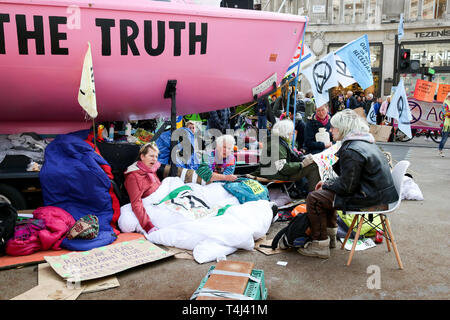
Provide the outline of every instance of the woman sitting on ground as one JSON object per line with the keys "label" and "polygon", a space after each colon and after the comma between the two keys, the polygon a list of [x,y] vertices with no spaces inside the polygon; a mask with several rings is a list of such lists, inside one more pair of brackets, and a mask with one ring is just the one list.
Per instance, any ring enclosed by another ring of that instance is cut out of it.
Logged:
{"label": "woman sitting on ground", "polygon": [[319,131],[320,128],[324,128],[329,134],[330,128],[330,116],[328,112],[328,104],[325,104],[317,108],[316,113],[312,114],[311,120],[306,122],[304,140],[304,147],[307,152],[313,154],[319,153],[332,146],[331,139],[331,134],[330,137],[330,142],[326,144],[320,141],[316,141],[316,135]]}
{"label": "woman sitting on ground", "polygon": [[397,201],[399,197],[395,188],[389,165],[385,156],[375,143],[374,137],[370,134],[367,122],[351,109],[346,109],[331,117],[331,132],[335,141],[343,140],[337,155],[339,159],[333,167],[334,171],[338,174],[337,179],[321,181],[316,185],[316,191],[309,193],[306,200],[307,212],[310,223],[312,241],[307,243],[304,248],[299,248],[298,252],[303,255],[324,258],[330,258],[330,248],[336,247],[337,218],[335,210],[359,210],[377,206],[384,210],[389,203]]}
{"label": "woman sitting on ground", "polygon": [[142,228],[148,233],[158,230],[151,222],[143,204],[142,199],[156,191],[161,184],[161,182],[156,173],[161,164],[157,161],[159,152],[158,148],[155,142],[150,142],[141,147],[138,154],[138,160],[127,168],[124,174],[125,176],[125,181],[124,183],[130,199],[132,209]]}
{"label": "woman sitting on ground", "polygon": [[[304,156],[300,155],[292,149],[292,140],[294,129],[293,121],[289,119],[279,121],[275,124],[272,130],[272,136],[268,137],[267,141],[263,146],[261,158],[261,167],[251,174],[273,180],[292,181],[297,181],[305,177],[308,179],[308,191],[313,191],[317,183],[320,179],[318,168],[311,155]],[[279,146],[278,154],[272,154],[272,139],[276,139],[273,144]]]}
{"label": "woman sitting on ground", "polygon": [[234,147],[235,143],[234,137],[230,135],[223,135],[216,138],[216,145],[214,150],[204,158],[196,172],[205,182],[223,181],[235,181],[238,177],[234,175],[235,167]]}

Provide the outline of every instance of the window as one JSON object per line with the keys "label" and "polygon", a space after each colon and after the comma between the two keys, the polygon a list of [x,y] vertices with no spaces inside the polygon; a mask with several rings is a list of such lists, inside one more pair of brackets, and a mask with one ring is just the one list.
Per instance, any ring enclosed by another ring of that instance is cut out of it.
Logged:
{"label": "window", "polygon": [[431,57],[433,57],[433,61],[434,67],[450,67],[450,45],[445,42],[440,42],[436,43],[432,43],[410,44],[405,44],[405,48],[411,48],[411,60],[420,60],[422,56],[424,51],[427,57],[428,61],[431,61]]}
{"label": "window", "polygon": [[365,19],[364,12],[365,14],[364,8],[364,4],[365,0],[356,0],[354,1],[355,11],[355,20],[353,20],[357,23],[365,23]]}
{"label": "window", "polygon": [[377,23],[377,0],[370,0],[369,3],[369,8],[367,8],[368,14],[368,24],[373,24]]}
{"label": "window", "polygon": [[409,19],[413,20],[417,20],[418,19],[419,7],[419,0],[411,0],[410,5],[410,10]]}
{"label": "window", "polygon": [[345,24],[349,24],[353,23],[354,19],[353,21],[353,0],[344,0],[344,22]]}
{"label": "window", "polygon": [[340,0],[333,0],[332,5],[332,23],[335,24],[339,24],[340,22]]}
{"label": "window", "polygon": [[446,7],[447,0],[437,0],[437,5],[436,3],[437,9],[436,18],[439,19],[443,19],[446,17],[446,13],[447,5]]}
{"label": "window", "polygon": [[423,0],[423,19],[434,19],[435,4],[435,0]]}

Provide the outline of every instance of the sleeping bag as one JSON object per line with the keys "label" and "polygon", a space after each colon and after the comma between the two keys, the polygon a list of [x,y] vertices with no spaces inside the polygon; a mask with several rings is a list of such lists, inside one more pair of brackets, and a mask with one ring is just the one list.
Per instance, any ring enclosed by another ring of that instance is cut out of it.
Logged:
{"label": "sleeping bag", "polygon": [[99,233],[97,237],[91,240],[81,239],[70,240],[66,238],[61,242],[61,247],[76,251],[83,251],[107,245],[113,242],[117,237],[111,223],[118,219],[118,214],[114,215],[114,208],[118,202],[117,198],[113,199],[112,186],[110,179],[105,171],[109,166],[105,159],[96,152],[91,145],[84,140],[88,138],[89,130],[84,130],[57,136],[47,147],[45,153],[45,160],[39,175],[44,203],[45,206],[55,206],[63,209],[70,213],[76,221],[90,213],[98,217],[99,223]]}

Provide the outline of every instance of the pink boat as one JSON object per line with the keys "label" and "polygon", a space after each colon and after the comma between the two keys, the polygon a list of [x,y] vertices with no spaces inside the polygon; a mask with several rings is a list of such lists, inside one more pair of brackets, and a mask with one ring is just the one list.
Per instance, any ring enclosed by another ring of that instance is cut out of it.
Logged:
{"label": "pink boat", "polygon": [[126,1],[116,0],[65,1],[61,0],[45,1],[7,0],[0,2],[0,133],[34,132],[47,134],[68,132],[89,127],[92,122],[85,119],[85,113],[78,103],[78,93],[84,57],[90,41],[91,46],[97,99],[98,121],[120,121],[146,119],[170,115],[171,101],[163,97],[168,80],[177,80],[176,93],[177,114],[181,115],[215,110],[253,101],[253,89],[276,73],[276,85],[280,82],[304,34],[307,18],[293,15],[256,11],[141,0]]}

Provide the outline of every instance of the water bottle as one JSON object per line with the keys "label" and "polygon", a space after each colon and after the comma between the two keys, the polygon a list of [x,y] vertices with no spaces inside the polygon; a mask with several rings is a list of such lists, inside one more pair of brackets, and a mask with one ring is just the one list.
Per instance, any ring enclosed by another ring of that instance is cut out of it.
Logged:
{"label": "water bottle", "polygon": [[316,133],[315,137],[317,142],[323,142],[326,146],[326,144],[330,143],[330,138],[329,134],[326,130],[325,128],[319,128],[319,132],[317,133]]}
{"label": "water bottle", "polygon": [[114,141],[114,124],[111,123],[109,130],[109,139],[110,141]]}

